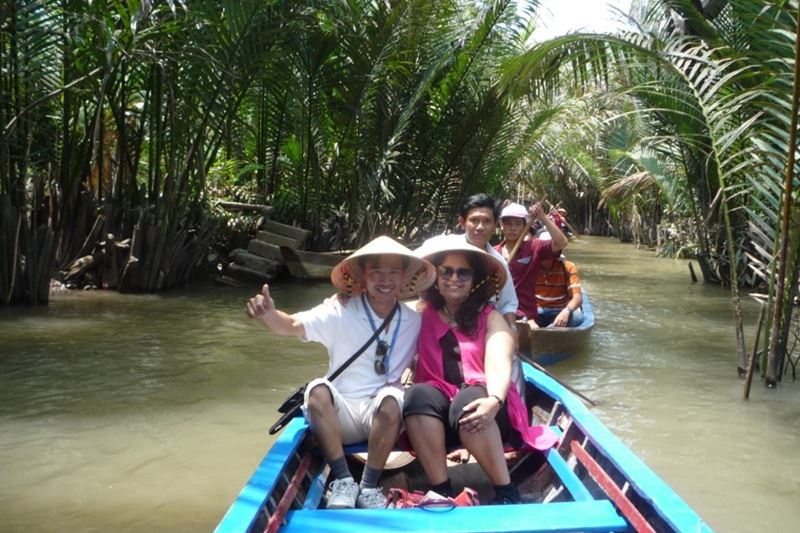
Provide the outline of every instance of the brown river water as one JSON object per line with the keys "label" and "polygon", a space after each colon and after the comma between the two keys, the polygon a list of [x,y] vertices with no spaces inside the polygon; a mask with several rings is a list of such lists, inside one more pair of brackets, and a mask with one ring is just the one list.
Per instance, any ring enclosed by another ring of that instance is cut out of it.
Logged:
{"label": "brown river water", "polygon": [[[320,346],[274,336],[244,315],[244,302],[258,287],[243,288],[211,286],[193,287],[159,295],[124,295],[102,292],[73,292],[55,295],[44,308],[0,308],[0,532],[39,531],[212,531],[273,440],[266,434],[278,404],[294,386],[327,370],[326,357]],[[770,391],[756,378],[748,403],[742,400],[743,383],[736,375],[735,341],[728,293],[722,289],[691,283],[686,262],[662,258],[609,239],[583,237],[571,243],[566,254],[577,263],[598,318],[587,349],[549,370],[599,403],[594,412],[718,532],[800,532],[800,382],[787,381]],[[307,308],[334,292],[328,283],[279,282],[272,290],[279,307],[290,312]],[[748,346],[752,346],[757,305],[748,299],[745,304]]]}

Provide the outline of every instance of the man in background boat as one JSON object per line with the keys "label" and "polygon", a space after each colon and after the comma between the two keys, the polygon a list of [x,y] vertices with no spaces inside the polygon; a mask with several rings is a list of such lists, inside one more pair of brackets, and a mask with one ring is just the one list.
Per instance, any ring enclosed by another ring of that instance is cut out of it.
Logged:
{"label": "man in background boat", "polygon": [[561,207],[557,207],[556,212],[561,221],[557,225],[567,237],[570,237],[577,233],[569,222],[567,216],[567,210]]}
{"label": "man in background boat", "polygon": [[[267,285],[247,303],[247,316],[260,319],[274,333],[322,343],[329,352],[329,373],[338,368],[372,337],[384,320],[395,310],[391,320],[373,343],[375,348],[366,351],[349,365],[333,383],[326,378],[313,379],[306,388],[304,403],[305,416],[331,469],[332,480],[327,508],[383,508],[387,501],[377,483],[400,430],[404,391],[399,380],[415,355],[421,320],[418,312],[410,306],[400,304],[398,300],[412,297],[430,286],[436,278],[435,270],[429,262],[416,256],[407,248],[387,237],[378,237],[338,264],[332,271],[331,280],[336,287],[350,296],[347,300],[332,298],[309,310],[290,315],[276,308]],[[349,469],[342,446],[365,441],[369,442],[367,461],[360,485],[356,483]]]}
{"label": "man in background boat", "polygon": [[[542,261],[556,259],[568,243],[567,238],[554,222],[546,215],[540,203],[535,203],[528,209],[517,203],[510,203],[503,208],[500,216],[501,230],[505,239],[494,248],[507,261],[518,300],[518,306],[515,319],[528,322],[531,327],[538,327],[536,321],[538,315],[537,302],[535,292],[537,275]],[[538,220],[552,238],[548,240],[532,237],[527,230],[530,220]]]}
{"label": "man in background boat", "polygon": [[566,260],[562,253],[560,257],[547,259],[542,261],[536,278],[535,291],[538,315],[535,322],[541,327],[553,326],[558,327],[577,327],[583,322],[582,299],[579,274],[573,262]]}
{"label": "man in background boat", "polygon": [[518,304],[518,300],[507,263],[500,253],[491,246],[490,241],[496,230],[498,210],[497,204],[493,198],[484,193],[479,193],[468,198],[462,206],[459,214],[458,223],[464,229],[467,242],[500,259],[506,268],[506,274],[505,281],[497,297],[492,300],[496,310],[501,314],[516,335],[516,316]]}

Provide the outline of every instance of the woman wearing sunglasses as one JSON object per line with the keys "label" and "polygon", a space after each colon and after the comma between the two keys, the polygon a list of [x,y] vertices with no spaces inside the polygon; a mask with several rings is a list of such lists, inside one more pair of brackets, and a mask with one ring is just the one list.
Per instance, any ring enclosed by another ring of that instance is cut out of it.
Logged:
{"label": "woman wearing sunglasses", "polygon": [[447,468],[446,451],[448,447],[463,445],[478,462],[493,485],[495,496],[491,503],[518,503],[521,497],[511,482],[504,454],[504,441],[514,447],[528,446],[545,450],[556,442],[556,437],[549,429],[529,426],[526,406],[511,381],[514,340],[507,322],[488,302],[505,282],[506,270],[501,261],[467,242],[461,236],[449,235],[430,238],[415,252],[418,257],[430,261],[437,269],[437,280],[423,295],[425,304],[417,348],[418,358],[414,385],[405,392],[404,419],[408,436],[434,490],[444,496],[453,496],[453,489]]}

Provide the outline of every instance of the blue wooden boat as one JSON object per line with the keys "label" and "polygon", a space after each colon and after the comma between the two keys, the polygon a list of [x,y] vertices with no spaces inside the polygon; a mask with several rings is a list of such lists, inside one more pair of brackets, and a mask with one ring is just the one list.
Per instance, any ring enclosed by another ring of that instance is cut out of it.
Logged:
{"label": "blue wooden boat", "polygon": [[595,318],[591,302],[587,294],[583,292],[582,310],[584,315],[584,321],[577,327],[553,327],[533,329],[526,327],[520,329],[520,350],[523,355],[544,366],[555,364],[573,355],[581,349],[587,342],[595,322]]}
{"label": "blue wooden boat", "polygon": [[[499,507],[487,505],[438,509],[325,510],[325,489],[329,469],[315,448],[306,423],[302,418],[295,418],[287,425],[217,527],[216,533],[236,533],[269,531],[294,532],[363,532],[434,531],[442,533],[495,532],[623,532],[638,531],[675,532],[710,532],[710,528],[679,496],[616,437],[571,393],[545,374],[525,364],[526,392],[533,423],[549,424],[560,436],[559,445],[545,452],[522,452],[509,463],[512,480],[521,492],[526,503]],[[481,501],[489,501],[491,489],[477,464],[469,463],[449,467],[455,488],[464,483],[479,491]],[[382,487],[424,488],[424,476],[416,460],[394,471],[383,471]],[[363,451],[363,447],[352,447],[349,452]]]}

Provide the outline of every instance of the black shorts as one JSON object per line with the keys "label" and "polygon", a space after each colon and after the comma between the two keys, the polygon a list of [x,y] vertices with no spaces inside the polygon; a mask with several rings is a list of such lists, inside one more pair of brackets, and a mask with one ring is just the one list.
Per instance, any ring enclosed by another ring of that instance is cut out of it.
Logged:
{"label": "black shorts", "polygon": [[[446,444],[449,447],[460,445],[459,432],[459,420],[464,415],[463,408],[474,400],[488,397],[485,387],[481,385],[472,385],[461,388],[451,402],[447,399],[446,395],[434,386],[426,384],[416,384],[405,391],[403,416],[416,415],[427,415],[441,420],[445,428]],[[497,412],[495,420],[498,425],[502,439],[513,447],[518,447],[523,443],[520,434],[510,426],[506,404]]]}

